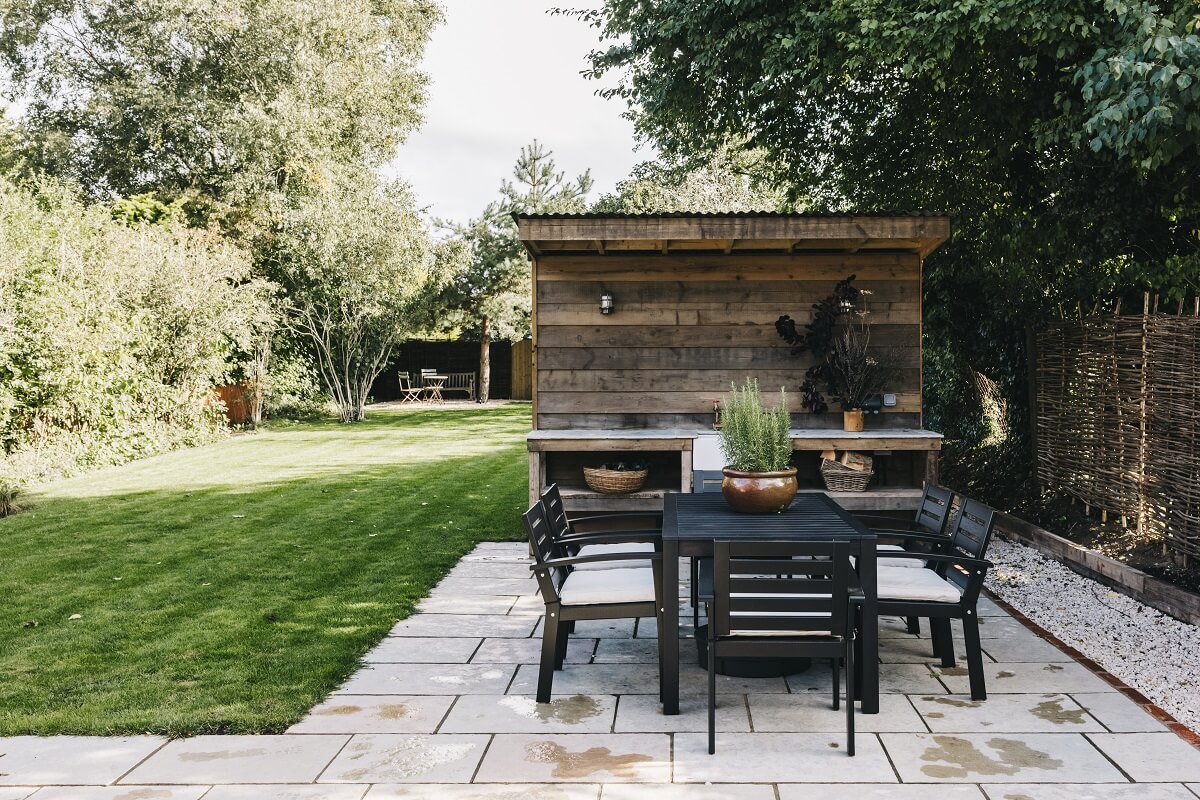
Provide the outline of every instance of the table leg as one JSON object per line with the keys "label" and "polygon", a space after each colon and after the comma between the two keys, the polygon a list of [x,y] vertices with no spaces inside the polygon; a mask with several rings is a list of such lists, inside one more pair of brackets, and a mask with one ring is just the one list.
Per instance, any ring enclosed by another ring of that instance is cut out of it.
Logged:
{"label": "table leg", "polygon": [[858,685],[858,695],[861,700],[860,713],[876,715],[879,711],[879,682],[878,615],[876,542],[872,540],[863,540],[857,560],[859,577],[864,591],[862,622],[859,634],[862,640],[862,655],[857,666],[861,669]]}
{"label": "table leg", "polygon": [[679,579],[678,571],[679,546],[677,541],[663,539],[663,624],[659,634],[663,646],[661,651],[663,660],[661,695],[664,715],[677,715],[679,711]]}

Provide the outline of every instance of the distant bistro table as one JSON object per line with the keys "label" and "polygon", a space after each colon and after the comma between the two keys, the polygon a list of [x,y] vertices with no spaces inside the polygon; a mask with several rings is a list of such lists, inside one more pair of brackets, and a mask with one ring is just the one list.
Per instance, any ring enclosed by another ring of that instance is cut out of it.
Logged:
{"label": "distant bistro table", "polygon": [[[740,514],[729,509],[720,493],[669,493],[665,495],[663,527],[663,584],[665,592],[679,585],[679,557],[712,556],[714,540],[842,540],[850,542],[864,596],[861,629],[862,656],[855,666],[861,669],[859,685],[862,713],[875,714],[879,709],[878,629],[876,583],[876,536],[826,495],[819,492],[803,492],[798,494],[788,510],[775,514]],[[679,638],[679,609],[674,597],[668,597],[664,603],[663,657],[662,700],[664,714],[679,714]]]}
{"label": "distant bistro table", "polygon": [[428,395],[428,400],[440,403],[444,402],[442,390],[449,376],[441,375],[423,375],[423,388]]}

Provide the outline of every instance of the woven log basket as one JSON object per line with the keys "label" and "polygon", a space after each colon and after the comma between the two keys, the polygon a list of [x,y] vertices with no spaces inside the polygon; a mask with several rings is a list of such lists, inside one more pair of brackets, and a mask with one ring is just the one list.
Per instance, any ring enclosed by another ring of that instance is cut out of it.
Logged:
{"label": "woven log basket", "polygon": [[586,483],[593,491],[610,494],[623,494],[637,491],[642,488],[648,473],[648,469],[632,470],[613,470],[600,467],[583,467],[584,475]]}
{"label": "woven log basket", "polygon": [[861,492],[865,490],[874,474],[873,470],[857,470],[846,466],[835,460],[824,458],[821,463],[820,471],[828,491],[842,491]]}

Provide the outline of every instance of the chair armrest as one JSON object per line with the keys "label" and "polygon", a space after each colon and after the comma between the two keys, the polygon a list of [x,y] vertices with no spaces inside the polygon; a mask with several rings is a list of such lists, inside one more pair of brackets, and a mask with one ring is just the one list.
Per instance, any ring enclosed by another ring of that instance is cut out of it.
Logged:
{"label": "chair armrest", "polygon": [[901,528],[907,525],[907,529],[915,529],[917,524],[914,520],[905,520],[868,514],[861,514],[855,513],[853,515],[855,519],[861,522],[867,523],[870,527],[874,527],[873,523],[880,523],[883,528],[894,529]]}
{"label": "chair armrest", "polygon": [[912,541],[923,542],[933,544],[949,544],[952,538],[944,535],[911,531],[880,529],[872,529],[873,533],[889,537],[905,539],[907,541]]}
{"label": "chair armrest", "polygon": [[588,533],[569,534],[559,537],[555,544],[573,546],[596,543],[661,542],[661,530],[632,530]]}
{"label": "chair armrest", "polygon": [[568,518],[568,523],[573,531],[579,526],[589,527],[593,525],[601,525],[615,521],[650,518],[654,520],[657,527],[662,528],[662,512],[646,511],[648,512],[631,512],[607,515],[594,515]]}
{"label": "chair armrest", "polygon": [[631,553],[609,553],[586,556],[577,556],[549,559],[539,564],[534,564],[529,567],[532,572],[536,572],[540,569],[577,565],[585,563],[619,561],[661,561],[661,554],[656,553],[652,554],[631,552]]}

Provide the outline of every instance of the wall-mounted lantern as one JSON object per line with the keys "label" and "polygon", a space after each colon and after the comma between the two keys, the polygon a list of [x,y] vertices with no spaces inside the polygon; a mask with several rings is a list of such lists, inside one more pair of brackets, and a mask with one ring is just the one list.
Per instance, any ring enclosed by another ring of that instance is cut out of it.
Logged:
{"label": "wall-mounted lantern", "polygon": [[614,308],[614,300],[612,294],[607,291],[602,293],[600,300],[599,309],[601,314],[607,315],[612,313]]}

